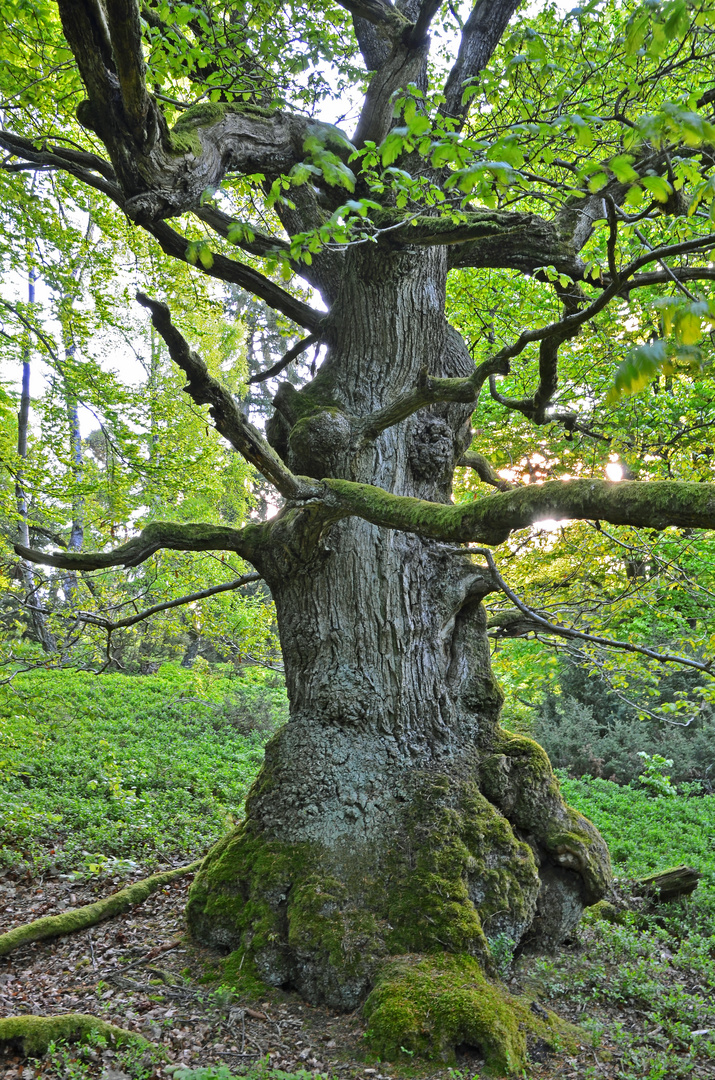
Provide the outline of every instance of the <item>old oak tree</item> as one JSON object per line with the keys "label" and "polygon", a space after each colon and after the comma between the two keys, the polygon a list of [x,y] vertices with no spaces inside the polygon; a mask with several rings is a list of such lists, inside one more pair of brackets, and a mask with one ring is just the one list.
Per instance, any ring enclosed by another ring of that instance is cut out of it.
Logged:
{"label": "old oak tree", "polygon": [[[290,722],[271,740],[242,825],[210,851],[191,890],[187,923],[197,939],[235,951],[262,980],[341,1010],[365,1004],[374,1050],[386,1057],[422,1050],[449,1056],[460,1043],[480,1046],[495,1069],[522,1068],[528,1033],[567,1037],[554,1017],[538,1015],[499,988],[489,945],[501,936],[535,948],[560,943],[610,883],[609,853],[595,828],[566,805],[541,748],[499,728],[502,694],[491,673],[483,599],[504,586],[489,549],[545,517],[654,528],[715,528],[715,486],[651,475],[616,483],[593,476],[585,464],[572,477],[519,485],[497,474],[473,434],[483,407],[582,442],[600,437],[583,414],[595,404],[583,393],[565,407],[559,393],[560,350],[599,346],[593,327],[641,334],[616,371],[607,405],[657,379],[692,378],[704,358],[696,346],[711,322],[713,160],[712,11],[707,4],[606,5],[520,16],[516,0],[482,0],[463,12],[431,0],[322,0],[317,5],[169,0],[58,0],[57,74],[25,95],[0,137],[7,169],[63,171],[102,194],[165,252],[205,275],[247,290],[305,331],[284,366],[313,344],[322,348],[320,365],[303,388],[280,384],[264,435],[172,322],[171,297],[137,295],[187,381],[185,391],[283,499],[274,519],[240,528],[156,522],[114,551],[47,554],[19,547],[22,557],[75,571],[138,565],[158,550],[236,552],[264,578],[275,601],[291,708]],[[448,279],[468,278],[475,304],[512,305],[510,337],[486,318],[470,349],[447,317]],[[471,468],[485,485],[471,501],[451,501],[456,467]],[[539,285],[542,305],[516,303],[520,280]],[[335,125],[333,121],[342,99],[355,122]],[[51,31],[56,9],[44,5],[36,15]]]}

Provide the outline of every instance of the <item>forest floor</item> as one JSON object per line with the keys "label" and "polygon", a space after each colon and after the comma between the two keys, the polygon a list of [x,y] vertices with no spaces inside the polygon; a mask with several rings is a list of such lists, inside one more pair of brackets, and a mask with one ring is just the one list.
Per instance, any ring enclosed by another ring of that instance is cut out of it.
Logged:
{"label": "forest floor", "polygon": [[[243,798],[262,761],[264,741],[285,716],[285,689],[254,670],[236,681],[208,671],[185,672],[166,665],[158,675],[97,677],[70,671],[19,676],[0,696],[0,931],[104,897],[133,880],[198,859],[241,815]],[[479,1055],[466,1051],[452,1069],[422,1064],[406,1053],[404,1062],[389,1065],[368,1059],[361,1014],[340,1015],[306,1005],[294,995],[265,990],[248,999],[224,984],[223,956],[193,945],[185,936],[183,912],[190,879],[182,877],[125,914],[57,941],[23,946],[0,960],[0,1015],[87,1013],[143,1035],[157,1047],[151,1052],[114,1048],[98,1040],[82,1047],[59,1043],[41,1061],[27,1061],[14,1049],[0,1049],[0,1080],[158,1080],[179,1073],[175,1080],[287,1080],[385,1080],[474,1080],[485,1075]],[[566,800],[593,820],[607,840],[621,883],[680,862],[695,866],[703,875],[693,897],[649,914],[632,913],[621,926],[585,918],[574,939],[556,956],[512,959],[506,947],[498,959],[507,988],[546,1005],[584,1029],[583,1049],[571,1055],[532,1045],[526,1080],[715,1080],[715,796],[686,788],[662,798],[636,784],[622,786],[602,779],[561,779]]]}
{"label": "forest floor", "polygon": [[[483,1062],[476,1051],[465,1051],[454,1068],[419,1066],[409,1058],[401,1065],[387,1065],[368,1060],[362,1048],[364,1025],[359,1013],[345,1016],[307,1005],[294,995],[269,990],[260,999],[244,999],[221,984],[222,956],[187,940],[182,915],[190,880],[177,880],[132,910],[95,927],[55,941],[27,945],[0,960],[0,1016],[27,1013],[48,1016],[72,1012],[90,1014],[143,1035],[158,1048],[154,1054],[102,1045],[82,1047],[58,1044],[41,1059],[25,1059],[16,1048],[0,1049],[0,1080],[159,1080],[190,1069],[199,1080],[246,1074],[252,1079],[279,1080],[287,1073],[340,1080],[383,1080],[412,1077],[433,1080],[474,1080],[482,1075]],[[511,990],[542,1001],[570,1020],[584,1025],[584,1043],[577,1054],[551,1053],[542,1046],[532,1046],[528,1080],[631,1080],[712,1079],[715,1075],[715,1006],[711,963],[699,974],[670,963],[677,955],[663,943],[654,965],[652,933],[592,922],[557,959],[521,958],[506,978]],[[30,880],[6,871],[1,881],[5,929],[91,901],[111,890],[112,881],[78,884],[49,875]],[[676,1036],[665,1022],[656,1023],[655,1002],[666,994],[672,1011],[678,1000],[688,1022],[676,1021]]]}

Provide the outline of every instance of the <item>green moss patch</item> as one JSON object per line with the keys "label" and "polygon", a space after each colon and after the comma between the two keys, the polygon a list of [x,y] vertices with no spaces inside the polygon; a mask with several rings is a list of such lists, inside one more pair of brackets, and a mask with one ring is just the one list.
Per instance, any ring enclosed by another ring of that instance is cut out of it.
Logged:
{"label": "green moss patch", "polygon": [[155,1049],[154,1045],[141,1036],[87,1014],[73,1014],[45,1017],[30,1015],[12,1016],[0,1020],[0,1043],[21,1042],[25,1056],[39,1056],[45,1053],[51,1043],[61,1040],[81,1041],[91,1036],[101,1036],[118,1045],[131,1043],[141,1049]]}
{"label": "green moss patch", "polygon": [[508,912],[510,922],[527,924],[532,916],[539,882],[531,848],[516,839],[506,819],[483,797],[475,783],[436,775],[422,779],[405,820],[406,844],[392,854],[395,872],[389,884],[389,924],[394,928],[387,936],[390,953],[451,951],[468,953],[488,963],[489,953],[483,923],[491,933],[499,929],[494,920]]}
{"label": "green moss patch", "polygon": [[487,756],[480,762],[480,786],[486,795],[516,827],[533,837],[557,865],[576,871],[583,880],[585,903],[594,903],[603,897],[612,880],[610,857],[604,840],[591,822],[565,802],[545,751],[532,740],[497,728],[494,753]]}
{"label": "green moss patch", "polygon": [[514,997],[485,977],[478,963],[470,956],[443,954],[438,956],[411,955],[397,958],[385,964],[363,1010],[368,1023],[367,1037],[371,1050],[385,1060],[404,1062],[410,1053],[454,1064],[456,1048],[465,1045],[477,1048],[484,1054],[489,1070],[495,1074],[517,1075],[524,1068],[527,1057],[527,1034],[536,1036],[552,1046],[575,1044],[582,1034],[544,1009],[539,1016],[530,1009],[529,1004]]}
{"label": "green moss patch", "polygon": [[[532,849],[515,837],[507,821],[480,793],[475,783],[430,773],[419,778],[398,832],[384,849],[346,852],[340,862],[315,844],[281,844],[265,839],[248,821],[213,848],[192,885],[187,911],[189,926],[196,937],[243,951],[256,961],[259,974],[273,985],[293,984],[296,965],[305,967],[306,958],[336,979],[361,980],[367,989],[376,966],[387,956],[409,953],[467,953],[490,967],[490,953],[483,922],[492,936],[506,930],[517,939],[533,918],[539,884]],[[257,788],[270,781],[267,775],[260,776]]]}

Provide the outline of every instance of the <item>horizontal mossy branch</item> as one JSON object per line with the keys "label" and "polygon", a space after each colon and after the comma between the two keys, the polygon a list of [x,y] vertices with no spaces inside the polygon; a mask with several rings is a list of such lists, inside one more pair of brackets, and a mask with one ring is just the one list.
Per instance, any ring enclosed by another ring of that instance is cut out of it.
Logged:
{"label": "horizontal mossy branch", "polygon": [[0,1046],[6,1043],[21,1042],[25,1055],[34,1057],[43,1055],[51,1044],[60,1040],[80,1041],[91,1036],[100,1036],[117,1045],[133,1044],[142,1050],[157,1049],[155,1045],[137,1033],[127,1030],[88,1014],[71,1013],[46,1017],[34,1015],[12,1016],[0,1019]]}
{"label": "horizontal mossy branch", "polygon": [[[483,209],[466,213],[461,221],[423,215],[405,221],[405,228],[392,231],[389,242],[431,246],[447,246],[450,270],[468,267],[513,269],[530,274],[537,268],[549,265],[579,281],[583,276],[585,264],[575,253],[570,241],[551,221],[534,214]],[[376,223],[383,228],[396,224],[397,212],[385,210],[380,213]]]}
{"label": "horizontal mossy branch", "polygon": [[5,955],[25,944],[80,931],[121,913],[142,902],[159,889],[177,879],[197,871],[203,860],[198,860],[191,864],[154,875],[130,885],[116,893],[81,908],[68,910],[57,916],[45,916],[0,935],[0,957]]}
{"label": "horizontal mossy branch", "polygon": [[669,526],[715,529],[715,485],[672,481],[653,482],[589,480],[552,481],[489,496],[474,502],[456,505],[442,505],[406,496],[397,496],[372,486],[339,479],[325,479],[322,484],[335,498],[335,509],[343,516],[356,515],[376,525],[405,531],[445,542],[501,544],[512,532],[544,519],[604,520],[613,524],[662,529]]}
{"label": "horizontal mossy branch", "polygon": [[[544,519],[602,520],[613,524],[660,529],[668,527],[715,529],[715,485],[672,481],[651,482],[591,480],[552,481],[494,494],[469,504],[444,505],[406,496],[397,496],[375,486],[330,477],[315,485],[321,496],[309,496],[304,506],[310,508],[311,535],[319,535],[326,524],[355,515],[373,524],[447,542],[501,544],[512,532]],[[131,541],[110,552],[87,553],[59,552],[48,554],[16,544],[17,555],[30,561],[66,569],[86,570],[138,565],[161,548],[186,551],[232,550],[255,565],[273,533],[294,519],[285,513],[267,523],[246,525],[241,529],[197,523],[152,523]]]}
{"label": "horizontal mossy branch", "polygon": [[212,550],[233,551],[249,561],[266,536],[265,525],[253,524],[236,530],[230,527],[199,523],[154,522],[144,528],[138,536],[110,552],[57,552],[50,554],[18,544],[14,548],[20,557],[33,562],[65,569],[89,571],[117,566],[132,567],[140,564],[160,549],[184,551],[207,551]]}

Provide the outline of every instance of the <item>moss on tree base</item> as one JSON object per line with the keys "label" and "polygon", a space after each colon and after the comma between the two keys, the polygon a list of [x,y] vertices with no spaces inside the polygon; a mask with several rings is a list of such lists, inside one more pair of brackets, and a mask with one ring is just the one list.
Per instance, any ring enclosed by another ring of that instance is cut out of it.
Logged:
{"label": "moss on tree base", "polygon": [[413,1054],[454,1065],[457,1046],[476,1047],[483,1053],[491,1074],[511,1076],[521,1073],[527,1061],[527,1035],[536,1036],[552,1047],[572,1046],[583,1040],[583,1033],[545,1009],[532,1010],[528,1003],[509,994],[501,987],[485,977],[478,963],[471,956],[443,954],[430,956],[412,955],[395,958],[384,964],[363,1010],[368,1023],[367,1040],[371,1050],[384,1060],[404,1062]]}
{"label": "moss on tree base", "polygon": [[492,967],[488,939],[507,932],[516,942],[533,920],[539,888],[538,870],[530,847],[515,836],[505,818],[481,794],[475,782],[439,774],[422,774],[414,783],[411,797],[387,843],[347,847],[336,854],[315,843],[282,844],[265,838],[249,819],[208,854],[191,890],[186,914],[191,931],[202,940],[242,951],[269,985],[295,988],[311,1002],[351,1010],[369,993],[377,967],[388,956],[416,952],[454,952],[475,956],[488,971]]}
{"label": "moss on tree base", "polygon": [[309,1002],[348,1011],[365,1004],[372,1047],[380,1056],[405,1061],[401,1049],[450,1061],[460,1043],[481,1047],[492,1067],[512,1074],[523,1066],[529,1033],[548,1041],[565,1037],[566,1027],[550,1014],[538,1015],[491,979],[497,972],[489,943],[528,944],[536,926],[548,948],[569,933],[580,919],[584,906],[601,898],[611,879],[607,850],[596,829],[565,805],[546,755],[535,743],[497,730],[483,747],[471,747],[445,770],[397,770],[384,782],[392,804],[385,799],[371,835],[361,826],[330,845],[311,839],[285,840],[261,822],[260,805],[268,804],[277,782],[270,757],[249,798],[247,820],[208,854],[192,886],[187,911],[188,928],[201,940],[233,950],[223,977],[228,984],[263,983],[298,992]]}

